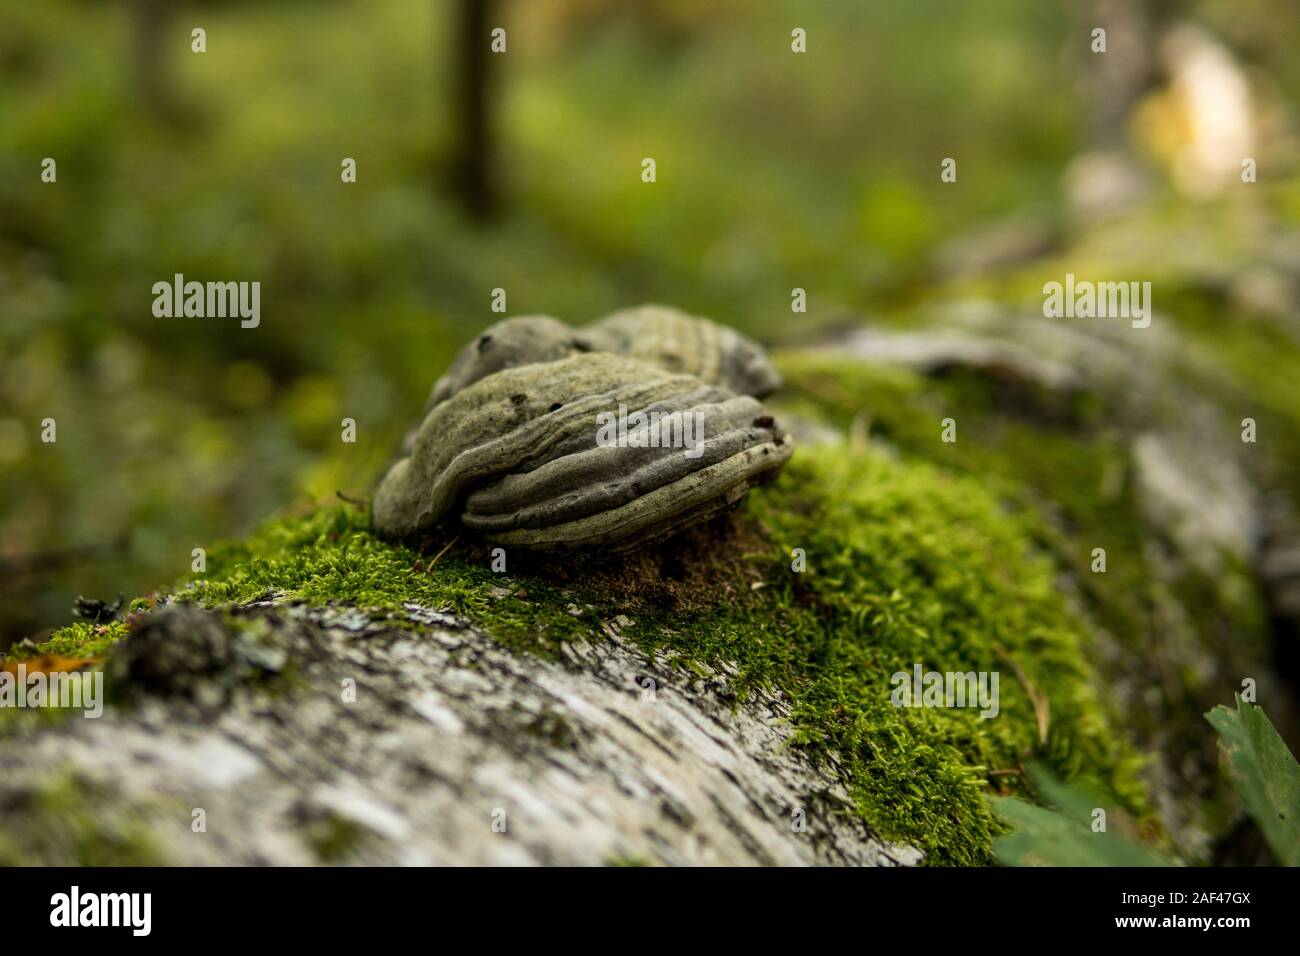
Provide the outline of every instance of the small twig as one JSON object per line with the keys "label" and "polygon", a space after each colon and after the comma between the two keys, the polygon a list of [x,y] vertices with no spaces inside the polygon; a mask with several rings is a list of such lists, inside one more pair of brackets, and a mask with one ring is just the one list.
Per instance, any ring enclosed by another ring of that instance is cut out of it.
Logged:
{"label": "small twig", "polygon": [[359,499],[346,494],[340,490],[336,490],[336,495],[340,500],[358,507],[364,507],[366,503],[364,499]]}
{"label": "small twig", "polygon": [[1039,734],[1040,744],[1046,746],[1050,719],[1050,703],[1046,695],[1033,684],[1005,649],[999,644],[994,643],[994,650],[1011,668],[1013,672],[1024,688],[1034,708]]}
{"label": "small twig", "polygon": [[426,570],[431,569],[452,547],[459,540],[460,536],[458,533],[451,541],[447,543],[429,563]]}

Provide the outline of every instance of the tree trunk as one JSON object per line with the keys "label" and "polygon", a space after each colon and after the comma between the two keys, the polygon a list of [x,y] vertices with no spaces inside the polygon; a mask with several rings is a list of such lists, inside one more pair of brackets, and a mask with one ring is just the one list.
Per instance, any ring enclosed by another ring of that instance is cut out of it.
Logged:
{"label": "tree trunk", "polygon": [[492,16],[496,8],[495,0],[460,0],[457,28],[457,84],[458,132],[456,144],[455,184],[465,210],[473,219],[484,220],[490,218],[496,209],[493,133],[491,115],[493,72],[491,66],[490,31],[493,27]]}

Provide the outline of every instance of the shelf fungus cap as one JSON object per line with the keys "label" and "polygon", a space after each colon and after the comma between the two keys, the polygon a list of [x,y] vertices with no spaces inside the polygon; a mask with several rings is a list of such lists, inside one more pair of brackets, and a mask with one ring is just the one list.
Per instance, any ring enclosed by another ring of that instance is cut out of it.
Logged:
{"label": "shelf fungus cap", "polygon": [[546,315],[528,315],[506,319],[492,325],[461,350],[448,371],[435,383],[427,407],[432,407],[488,375],[512,367],[556,360],[595,349],[589,336],[557,319]]}
{"label": "shelf fungus cap", "polygon": [[726,326],[663,305],[645,305],[615,312],[591,326],[576,329],[556,318],[540,315],[513,317],[493,324],[462,349],[446,374],[436,382],[426,408],[431,408],[487,376],[511,367],[551,361],[589,352],[606,352],[646,361],[669,371],[691,374],[707,383],[724,386],[735,393],[763,397],[780,386],[780,375],[759,344]]}
{"label": "shelf fungus cap", "polygon": [[781,384],[781,377],[761,345],[727,326],[665,305],[647,304],[614,312],[588,328],[591,338],[606,350],[653,363],[668,370],[688,373],[704,381],[724,386],[739,394],[763,397],[776,390]]}
{"label": "shelf fungus cap", "polygon": [[501,370],[478,380],[431,409],[418,430],[411,455],[398,461],[383,479],[374,497],[374,527],[384,533],[407,534],[454,520],[494,542],[538,550],[590,548],[624,551],[652,544],[734,506],[752,486],[773,478],[792,453],[792,440],[753,397],[633,359],[596,352]]}

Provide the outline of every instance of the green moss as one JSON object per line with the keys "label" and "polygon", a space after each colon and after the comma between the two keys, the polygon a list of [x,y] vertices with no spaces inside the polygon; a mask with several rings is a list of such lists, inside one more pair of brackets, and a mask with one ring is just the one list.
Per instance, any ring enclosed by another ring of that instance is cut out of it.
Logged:
{"label": "green moss", "polygon": [[[927,378],[905,369],[875,367],[817,353],[787,353],[780,360],[790,391],[806,412],[831,419],[852,434],[870,417],[870,432],[912,459],[926,460],[948,472],[971,477],[1021,515],[1025,535],[1053,554],[1080,590],[1085,612],[1137,660],[1149,656],[1153,630],[1177,628],[1179,636],[1162,639],[1188,642],[1225,660],[1267,655],[1267,625],[1262,596],[1249,568],[1233,554],[1219,554],[1215,571],[1173,563],[1157,569],[1148,564],[1153,543],[1137,499],[1127,438],[1108,423],[1109,416],[1097,398],[1084,395],[1062,402],[1022,384],[1014,395],[988,378],[969,371]],[[1169,747],[1189,753],[1201,752],[1204,743],[1191,716],[1215,693],[1205,672],[1190,670],[1171,677],[1183,691],[1157,706],[1111,715],[1114,723],[1128,726],[1131,740],[1164,739]],[[1205,803],[1206,819],[1220,819],[1229,808],[1226,790]],[[939,425],[945,416],[957,419],[958,442],[941,442]],[[1094,548],[1105,548],[1108,565],[1104,574],[1091,572]],[[1277,435],[1279,446],[1296,447],[1288,435]],[[1228,405],[1226,386],[1219,378],[1221,401]],[[1237,401],[1244,400],[1246,363]],[[1196,385],[1195,374],[1187,370],[1188,384]]]}
{"label": "green moss", "polygon": [[[1047,396],[1030,384],[1021,387],[1015,396],[999,395],[989,382],[967,372],[931,380],[909,370],[849,362],[813,352],[782,355],[781,369],[795,393],[803,396],[815,413],[851,430],[856,417],[869,424],[869,433],[912,456],[979,479],[987,488],[1020,508],[1050,515],[1051,520],[1027,523],[1026,532],[1052,550],[1088,593],[1091,608],[1101,623],[1120,635],[1143,632],[1145,609],[1136,597],[1145,591],[1149,578],[1141,535],[1142,522],[1131,481],[1127,447],[1122,437],[1102,424],[1100,411],[1087,395],[1064,399]],[[1108,567],[1105,578],[1090,573],[1093,548],[1106,550]],[[941,422],[950,416],[957,422],[957,442],[941,442]]]}
{"label": "green moss", "polygon": [[330,864],[344,862],[366,839],[366,830],[353,821],[334,813],[328,813],[320,818],[308,822],[302,829],[303,836],[320,862]]}
{"label": "green moss", "polygon": [[[550,656],[563,640],[586,635],[590,629],[565,611],[566,598],[544,581],[528,581],[526,600],[514,593],[519,576],[494,573],[486,564],[472,562],[451,552],[439,560],[432,571],[423,570],[427,556],[406,545],[389,543],[370,534],[367,511],[348,505],[327,507],[303,517],[272,521],[242,541],[216,547],[209,553],[207,574],[194,577],[177,595],[205,606],[221,606],[257,600],[272,592],[318,604],[338,602],[369,608],[396,610],[409,601],[436,609],[448,609],[490,627],[494,637],[514,649]],[[506,584],[512,585],[510,593],[501,593]]]}
{"label": "green moss", "polygon": [[22,644],[14,645],[5,656],[0,656],[0,662],[19,661],[46,654],[72,658],[102,657],[126,632],[126,626],[121,620],[102,624],[79,621],[58,629],[45,641],[35,646]]}
{"label": "green moss", "polygon": [[[77,622],[57,630],[44,642],[34,645],[24,643],[12,646],[6,654],[0,654],[0,666],[6,666],[46,655],[51,655],[75,659],[98,658],[105,656],[116,642],[126,634],[126,626],[121,621],[101,624]],[[81,711],[74,708],[45,707],[0,708],[0,737],[17,736],[23,733],[61,723],[69,719],[80,717]]]}
{"label": "green moss", "polygon": [[[1085,394],[1066,399],[1046,396],[1028,384],[1012,396],[971,372],[930,379],[908,370],[851,362],[817,353],[792,353],[782,356],[782,372],[805,408],[852,431],[854,419],[869,420],[870,432],[906,454],[979,479],[988,489],[1018,508],[1041,515],[1042,520],[1027,523],[1026,531],[1052,552],[1077,581],[1095,620],[1131,648],[1138,648],[1149,631],[1156,579],[1147,563],[1144,520],[1137,499],[1127,438],[1109,425],[1096,397]],[[1178,595],[1195,613],[1191,618],[1208,642],[1219,632],[1260,635],[1264,626],[1261,599],[1248,569],[1228,555],[1222,555],[1223,568],[1214,576],[1190,569],[1174,584]],[[958,441],[946,444],[940,440],[940,422],[948,416],[957,420]],[[1093,550],[1106,550],[1107,573],[1092,573]]]}
{"label": "green moss", "polygon": [[167,862],[153,844],[144,815],[133,811],[119,810],[105,811],[106,795],[99,787],[70,774],[51,781],[21,797],[11,798],[0,818],[0,866],[34,865],[81,866],[134,866],[163,865]]}
{"label": "green moss", "polygon": [[21,709],[6,707],[0,709],[0,739],[12,737],[16,738],[28,733],[38,732],[58,725],[72,719],[81,719],[81,712],[70,708],[44,707],[35,708],[27,707]]}
{"label": "green moss", "polygon": [[524,732],[544,741],[555,749],[568,749],[574,746],[577,738],[569,722],[559,713],[547,707],[521,727]]}
{"label": "green moss", "polygon": [[[982,863],[997,827],[983,800],[989,772],[1016,769],[1027,756],[1037,756],[1067,775],[1089,775],[1123,795],[1130,808],[1143,808],[1135,757],[1101,715],[1080,650],[1082,632],[1056,592],[1053,567],[1034,548],[1021,520],[1005,511],[980,484],[926,466],[899,464],[880,454],[820,449],[816,457],[796,458],[781,482],[753,496],[747,510],[768,529],[774,548],[766,557],[770,582],[747,605],[676,624],[671,643],[683,653],[736,661],[741,681],[775,685],[791,695],[797,741],[815,754],[838,752],[864,817],[887,836],[908,840],[925,849],[933,862]],[[1000,671],[1001,715],[985,721],[972,709],[897,709],[890,702],[890,675],[919,663],[925,671]],[[1046,744],[1039,743],[1034,707],[1009,664],[1013,661],[1050,702],[1051,724]],[[789,571],[791,549],[804,548],[809,566],[803,575]],[[998,777],[1017,789],[1015,776]]]}

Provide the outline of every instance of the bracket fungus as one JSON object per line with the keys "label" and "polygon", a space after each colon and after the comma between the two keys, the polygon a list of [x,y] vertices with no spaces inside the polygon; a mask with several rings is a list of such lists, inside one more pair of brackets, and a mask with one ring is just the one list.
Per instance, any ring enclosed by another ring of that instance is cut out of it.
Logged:
{"label": "bracket fungus", "polygon": [[771,390],[779,379],[759,346],[723,327],[657,307],[616,314],[618,321],[578,331],[548,317],[521,317],[496,324],[465,349],[437,386],[407,455],[393,465],[375,492],[373,515],[377,531],[404,535],[453,521],[497,543],[538,550],[593,548],[620,552],[654,544],[734,506],[751,487],[773,478],[790,456],[794,443],[752,394],[738,394],[735,385]]}

